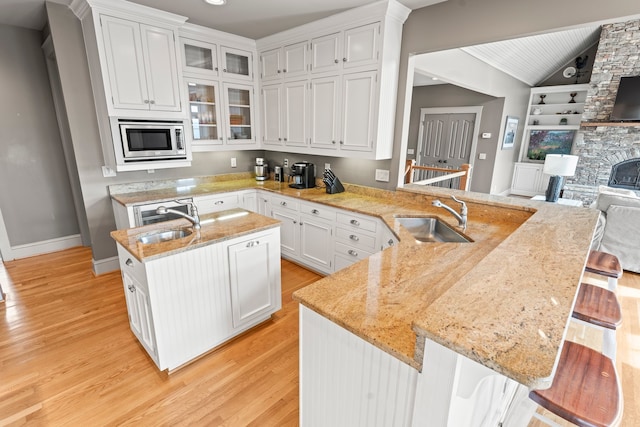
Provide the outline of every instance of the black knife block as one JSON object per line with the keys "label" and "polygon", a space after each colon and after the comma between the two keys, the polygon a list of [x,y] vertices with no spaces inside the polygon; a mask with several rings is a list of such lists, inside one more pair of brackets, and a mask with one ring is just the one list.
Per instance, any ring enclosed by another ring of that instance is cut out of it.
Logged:
{"label": "black knife block", "polygon": [[330,194],[334,194],[344,192],[345,190],[343,186],[338,177],[333,178],[328,184],[324,184],[326,185],[326,193]]}

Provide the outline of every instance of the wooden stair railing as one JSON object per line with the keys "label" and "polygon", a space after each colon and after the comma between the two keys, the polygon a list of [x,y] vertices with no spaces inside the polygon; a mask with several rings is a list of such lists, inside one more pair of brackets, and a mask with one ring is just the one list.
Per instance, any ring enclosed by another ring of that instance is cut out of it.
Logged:
{"label": "wooden stair railing", "polygon": [[[460,177],[458,189],[468,191],[470,183],[470,175],[472,167],[470,164],[464,164],[460,166],[460,169],[448,169],[436,167],[424,166],[415,165],[415,160],[407,160],[405,170],[405,183],[410,183],[423,185],[427,185],[455,178]],[[414,181],[414,170],[420,170],[441,172],[445,175],[443,175],[428,179],[419,181]]]}

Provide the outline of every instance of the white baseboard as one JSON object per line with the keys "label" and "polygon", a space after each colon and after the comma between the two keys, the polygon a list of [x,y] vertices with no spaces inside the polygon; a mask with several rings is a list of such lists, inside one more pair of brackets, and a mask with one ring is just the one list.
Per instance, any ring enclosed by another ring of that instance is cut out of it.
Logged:
{"label": "white baseboard", "polygon": [[115,271],[120,269],[119,260],[118,255],[113,257],[99,260],[92,259],[94,274],[99,275]]}
{"label": "white baseboard", "polygon": [[48,240],[21,245],[13,246],[11,248],[13,259],[18,259],[54,252],[79,246],[82,246],[81,236],[78,234],[72,235]]}

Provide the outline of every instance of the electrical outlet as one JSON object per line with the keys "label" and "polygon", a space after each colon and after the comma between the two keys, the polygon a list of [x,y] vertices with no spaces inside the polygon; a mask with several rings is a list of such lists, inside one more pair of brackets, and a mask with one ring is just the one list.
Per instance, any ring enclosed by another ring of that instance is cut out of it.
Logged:
{"label": "electrical outlet", "polygon": [[236,168],[237,166],[237,162],[236,158],[232,157],[231,160],[231,166],[232,168]]}
{"label": "electrical outlet", "polygon": [[283,161],[283,167],[287,167],[289,166],[289,162],[287,158],[286,157]]}
{"label": "electrical outlet", "polygon": [[385,182],[389,182],[389,170],[376,169],[375,174],[375,179],[376,181]]}
{"label": "electrical outlet", "polygon": [[487,158],[487,154],[485,153],[479,153],[479,160],[485,160]]}
{"label": "electrical outlet", "polygon": [[147,172],[148,174],[152,174],[155,173],[155,169],[148,169]]}
{"label": "electrical outlet", "polygon": [[331,167],[330,163],[325,163],[324,168],[326,169],[324,170],[331,169]]}
{"label": "electrical outlet", "polygon": [[415,152],[413,148],[409,148],[407,151],[407,154],[410,155],[414,155],[414,151]]}

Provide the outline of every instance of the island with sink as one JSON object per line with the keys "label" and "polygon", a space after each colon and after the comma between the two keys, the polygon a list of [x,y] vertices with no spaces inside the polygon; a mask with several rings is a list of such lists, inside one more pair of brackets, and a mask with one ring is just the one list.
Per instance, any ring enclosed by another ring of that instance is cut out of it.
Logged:
{"label": "island with sink", "polygon": [[[496,424],[506,419],[514,425],[526,416],[519,398],[532,388],[547,388],[551,383],[597,220],[597,211],[534,201],[412,185],[393,192],[346,184],[344,193],[328,194],[321,188],[296,190],[272,181],[257,183],[251,179],[222,180],[201,178],[187,190],[170,186],[112,193],[113,202],[129,208],[145,201],[159,201],[251,190],[271,208],[257,207],[257,211],[281,220],[281,253],[318,271],[331,268],[326,277],[296,292],[293,297],[300,302],[300,329],[301,423],[329,424],[378,425],[467,425],[472,417]],[[288,228],[300,230],[315,209],[318,223],[336,236],[322,245],[335,249],[335,263],[326,266],[320,262],[322,252],[306,258],[303,249],[296,256],[285,243]],[[456,208],[452,195],[467,204],[466,231],[461,226],[462,210],[455,216],[434,204],[435,200]],[[352,237],[354,261],[347,265],[338,264],[339,251]],[[282,213],[289,208],[298,228],[290,226]],[[368,226],[367,233],[355,233],[354,215],[359,226]],[[369,251],[359,250],[364,242],[371,242]]]}
{"label": "island with sink", "polygon": [[200,216],[194,214],[196,222],[180,219],[134,228],[114,231],[111,236],[116,240],[131,329],[159,369],[171,372],[252,327],[266,320],[281,307],[280,254],[279,221],[237,208]]}

